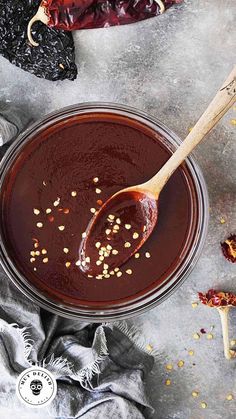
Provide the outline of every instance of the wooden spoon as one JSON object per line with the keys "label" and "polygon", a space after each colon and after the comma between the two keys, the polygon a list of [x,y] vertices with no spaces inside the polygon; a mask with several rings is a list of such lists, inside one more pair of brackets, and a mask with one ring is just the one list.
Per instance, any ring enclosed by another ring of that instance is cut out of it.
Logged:
{"label": "wooden spoon", "polygon": [[[86,231],[86,237],[81,241],[79,263],[83,271],[93,276],[109,275],[109,271],[120,266],[134,254],[141,247],[151,234],[156,224],[158,217],[158,202],[159,196],[163,188],[173,173],[205,136],[216,124],[230,108],[236,100],[236,67],[235,67],[219,90],[210,104],[186,138],[170,158],[159,171],[156,175],[144,183],[126,188],[118,192],[108,199],[91,221]],[[133,237],[130,234],[128,226],[132,226]],[[107,262],[104,270],[104,254]]]}

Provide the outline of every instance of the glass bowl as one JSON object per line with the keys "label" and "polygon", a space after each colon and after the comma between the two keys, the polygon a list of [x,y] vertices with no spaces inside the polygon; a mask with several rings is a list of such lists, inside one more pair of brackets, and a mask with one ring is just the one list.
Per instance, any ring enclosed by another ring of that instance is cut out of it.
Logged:
{"label": "glass bowl", "polygon": [[[172,294],[183,282],[187,278],[200,256],[207,232],[209,210],[208,205],[208,195],[204,179],[201,171],[194,158],[190,156],[186,160],[185,164],[193,182],[196,198],[194,204],[197,208],[198,216],[194,223],[192,234],[187,239],[186,249],[183,253],[175,270],[168,275],[159,285],[138,297],[134,297],[124,302],[116,303],[111,306],[97,307],[73,305],[50,297],[31,284],[27,279],[17,268],[16,264],[8,251],[3,229],[4,223],[3,210],[0,225],[0,250],[1,264],[11,280],[25,295],[45,309],[62,316],[93,322],[120,320],[140,314],[158,305]],[[152,131],[156,132],[166,148],[173,152],[181,142],[177,136],[159,121],[146,113],[127,106],[109,103],[84,103],[64,108],[49,115],[27,128],[16,140],[4,156],[0,164],[0,190],[2,195],[4,187],[4,181],[9,173],[15,160],[26,145],[41,132],[57,123],[62,123],[70,118],[81,117],[81,115],[104,114],[117,115],[133,121]]]}

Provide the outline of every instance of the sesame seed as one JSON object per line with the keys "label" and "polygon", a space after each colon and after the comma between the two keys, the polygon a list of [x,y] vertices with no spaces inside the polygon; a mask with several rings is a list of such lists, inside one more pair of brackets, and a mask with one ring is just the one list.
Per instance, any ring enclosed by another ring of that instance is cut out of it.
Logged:
{"label": "sesame seed", "polygon": [[81,264],[84,268],[86,265],[86,261],[85,260],[81,262]]}
{"label": "sesame seed", "polygon": [[109,256],[109,252],[105,251],[104,254],[105,257],[108,257]]}
{"label": "sesame seed", "polygon": [[90,263],[90,257],[86,257],[85,260],[87,263]]}
{"label": "sesame seed", "polygon": [[37,271],[37,268],[35,267],[32,269],[35,271]]}
{"label": "sesame seed", "polygon": [[112,247],[109,243],[107,246],[107,250],[112,250]]}
{"label": "sesame seed", "polygon": [[53,205],[56,207],[58,206],[60,202],[60,198],[56,198],[58,199],[54,201]]}
{"label": "sesame seed", "polygon": [[177,365],[178,365],[179,369],[180,368],[184,366],[184,361],[182,360],[180,360]]}
{"label": "sesame seed", "polygon": [[69,251],[69,249],[65,247],[64,249],[63,247],[63,252],[67,254]]}
{"label": "sesame seed", "polygon": [[166,367],[166,369],[170,371],[171,370],[173,369],[173,365],[171,364],[167,364]]}
{"label": "sesame seed", "polygon": [[43,227],[43,223],[41,222],[39,222],[36,224],[38,228],[42,228]]}
{"label": "sesame seed", "polygon": [[99,260],[102,261],[104,260],[104,256],[100,255],[102,256],[99,256]]}
{"label": "sesame seed", "polygon": [[106,247],[102,246],[101,249],[102,251],[106,251]]}
{"label": "sesame seed", "polygon": [[109,235],[111,233],[111,229],[106,229],[105,231],[106,235]]}
{"label": "sesame seed", "polygon": [[39,215],[40,214],[40,210],[36,209],[35,207],[33,210],[33,211],[35,215]]}
{"label": "sesame seed", "polygon": [[200,335],[198,333],[194,333],[193,336],[194,339],[196,340],[200,339]]}
{"label": "sesame seed", "polygon": [[37,242],[35,243],[34,244],[34,248],[38,248],[39,247],[39,243]]}
{"label": "sesame seed", "polygon": [[63,225],[59,226],[58,225],[58,229],[61,231],[63,231],[65,228],[65,226]]}
{"label": "sesame seed", "polygon": [[189,350],[188,353],[191,357],[192,356],[194,355],[194,351],[193,350]]}
{"label": "sesame seed", "polygon": [[95,191],[98,195],[99,194],[101,193],[101,189],[97,188],[96,187]]}
{"label": "sesame seed", "polygon": [[42,251],[42,254],[47,254],[47,250],[46,249],[42,249],[41,253]]}
{"label": "sesame seed", "polygon": [[88,233],[84,232],[82,234],[82,238],[86,238],[87,234]]}
{"label": "sesame seed", "polygon": [[72,197],[76,197],[77,196],[77,192],[76,191],[72,191],[71,194]]}
{"label": "sesame seed", "polygon": [[106,271],[109,267],[108,265],[108,263],[107,265],[105,262],[103,266]]}
{"label": "sesame seed", "polygon": [[191,391],[193,392],[191,393],[194,398],[198,397],[199,396],[199,392],[195,391]]}
{"label": "sesame seed", "polygon": [[98,275],[97,274],[96,279],[103,279],[103,275]]}
{"label": "sesame seed", "polygon": [[150,353],[153,349],[153,346],[151,344],[147,344],[146,347],[146,348]]}
{"label": "sesame seed", "polygon": [[133,239],[137,239],[139,236],[140,235],[136,232],[134,232],[133,235]]}
{"label": "sesame seed", "polygon": [[88,276],[87,274],[88,278],[93,278],[93,276],[88,274]]}
{"label": "sesame seed", "polygon": [[79,260],[77,260],[75,264],[76,266],[80,266],[81,265],[81,261]]}
{"label": "sesame seed", "polygon": [[107,279],[110,278],[110,274],[106,274],[103,276]]}
{"label": "sesame seed", "polygon": [[168,378],[165,382],[166,387],[167,386],[170,386],[171,384],[171,380],[169,379]]}
{"label": "sesame seed", "polygon": [[49,214],[53,211],[49,208],[46,209],[46,214]]}
{"label": "sesame seed", "polygon": [[200,403],[202,404],[200,404],[203,409],[206,409],[207,407],[207,403],[203,402]]}
{"label": "sesame seed", "polygon": [[149,252],[146,252],[145,254],[146,258],[150,258],[151,256]]}
{"label": "sesame seed", "polygon": [[42,182],[43,186],[46,186],[46,184],[47,186],[46,181],[44,181]]}
{"label": "sesame seed", "polygon": [[40,251],[36,251],[35,254],[37,256],[41,255],[40,254]]}
{"label": "sesame seed", "polygon": [[125,227],[128,231],[131,227],[131,225],[129,224],[125,224]]}
{"label": "sesame seed", "polygon": [[121,222],[120,218],[117,218],[116,221],[117,224],[121,224]]}
{"label": "sesame seed", "polygon": [[96,183],[100,180],[99,179],[98,177],[94,177],[93,180],[94,183]]}
{"label": "sesame seed", "polygon": [[95,247],[99,249],[101,245],[101,243],[100,242],[96,242]]}
{"label": "sesame seed", "polygon": [[98,265],[98,266],[102,264],[102,261],[98,260],[96,261],[96,265]]}
{"label": "sesame seed", "polygon": [[139,253],[135,253],[134,257],[136,258],[136,259],[140,257],[140,254]]}
{"label": "sesame seed", "polygon": [[209,340],[213,339],[213,335],[210,333],[207,334],[207,339]]}
{"label": "sesame seed", "polygon": [[120,271],[119,270],[119,268],[117,267],[113,270],[116,272]]}
{"label": "sesame seed", "polygon": [[111,214],[109,214],[108,217],[110,220],[114,220],[115,218],[115,216]]}
{"label": "sesame seed", "polygon": [[32,263],[36,260],[33,256],[31,259],[30,257],[30,262]]}
{"label": "sesame seed", "polygon": [[43,263],[47,263],[48,262],[48,258],[46,257],[47,258],[43,258]]}
{"label": "sesame seed", "polygon": [[32,252],[31,250],[30,255],[34,257],[35,256],[35,252],[33,250]]}
{"label": "sesame seed", "polygon": [[198,305],[198,303],[197,302],[193,302],[191,303],[192,307],[192,308],[196,308]]}
{"label": "sesame seed", "polygon": [[95,212],[96,214],[96,209],[94,208],[90,208],[90,212],[94,214]]}
{"label": "sesame seed", "polygon": [[104,252],[101,248],[98,253],[100,253],[98,254],[103,256]]}
{"label": "sesame seed", "polygon": [[104,269],[103,272],[104,275],[108,273],[108,270],[106,269]]}
{"label": "sesame seed", "polygon": [[232,398],[234,398],[232,394],[228,394],[226,397],[226,400],[230,401],[234,399]]}
{"label": "sesame seed", "polygon": [[109,275],[114,275],[116,273],[113,271],[108,272],[111,274]]}
{"label": "sesame seed", "polygon": [[71,266],[71,262],[66,262],[65,264],[66,268],[69,268]]}
{"label": "sesame seed", "polygon": [[118,271],[116,275],[118,276],[116,277],[121,277],[122,276],[122,272],[120,271]]}
{"label": "sesame seed", "polygon": [[131,247],[131,243],[127,242],[125,242],[124,247],[127,248]]}
{"label": "sesame seed", "polygon": [[120,228],[118,224],[115,224],[113,228],[113,230],[118,231]]}
{"label": "sesame seed", "polygon": [[127,269],[126,272],[129,276],[130,275],[132,274],[132,270],[131,269]]}
{"label": "sesame seed", "polygon": [[112,254],[117,255],[119,253],[118,250],[114,249],[112,250]]}

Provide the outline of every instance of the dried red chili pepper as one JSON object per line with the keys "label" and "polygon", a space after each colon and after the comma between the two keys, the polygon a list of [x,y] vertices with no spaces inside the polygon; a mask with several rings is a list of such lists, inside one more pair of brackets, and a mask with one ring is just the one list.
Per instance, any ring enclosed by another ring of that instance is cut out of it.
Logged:
{"label": "dried red chili pepper", "polygon": [[40,21],[51,27],[70,31],[80,29],[86,29],[106,27],[131,23],[146,19],[163,13],[165,9],[176,3],[181,3],[183,0],[42,0],[37,13],[30,21],[28,27],[28,37],[32,45],[39,45],[32,39],[31,32],[31,27],[36,21]]}
{"label": "dried red chili pepper", "polygon": [[236,295],[232,293],[226,292],[218,292],[213,289],[211,289],[204,293],[199,292],[198,294],[200,301],[204,304],[209,306],[210,307],[219,307],[232,306],[236,306]]}
{"label": "dried red chili pepper", "polygon": [[221,244],[222,251],[224,255],[227,259],[233,263],[235,263],[236,261],[236,235],[234,234],[232,234],[222,243]]}

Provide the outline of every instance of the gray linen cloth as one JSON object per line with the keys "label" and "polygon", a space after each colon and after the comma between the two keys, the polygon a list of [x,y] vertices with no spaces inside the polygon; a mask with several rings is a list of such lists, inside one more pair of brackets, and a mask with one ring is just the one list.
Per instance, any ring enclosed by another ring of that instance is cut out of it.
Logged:
{"label": "gray linen cloth", "polygon": [[[13,418],[15,413],[18,419],[48,418],[89,418],[139,419],[147,417],[153,412],[145,394],[144,381],[146,374],[152,369],[154,358],[139,346],[136,340],[135,332],[128,329],[125,323],[99,325],[84,323],[74,320],[66,319],[50,313],[38,307],[17,290],[4,273],[0,271],[0,405],[0,418]],[[47,368],[53,373],[57,380],[58,388],[57,396],[48,407],[29,409],[18,400],[15,391],[16,380],[21,371],[33,365],[39,365]]]}

